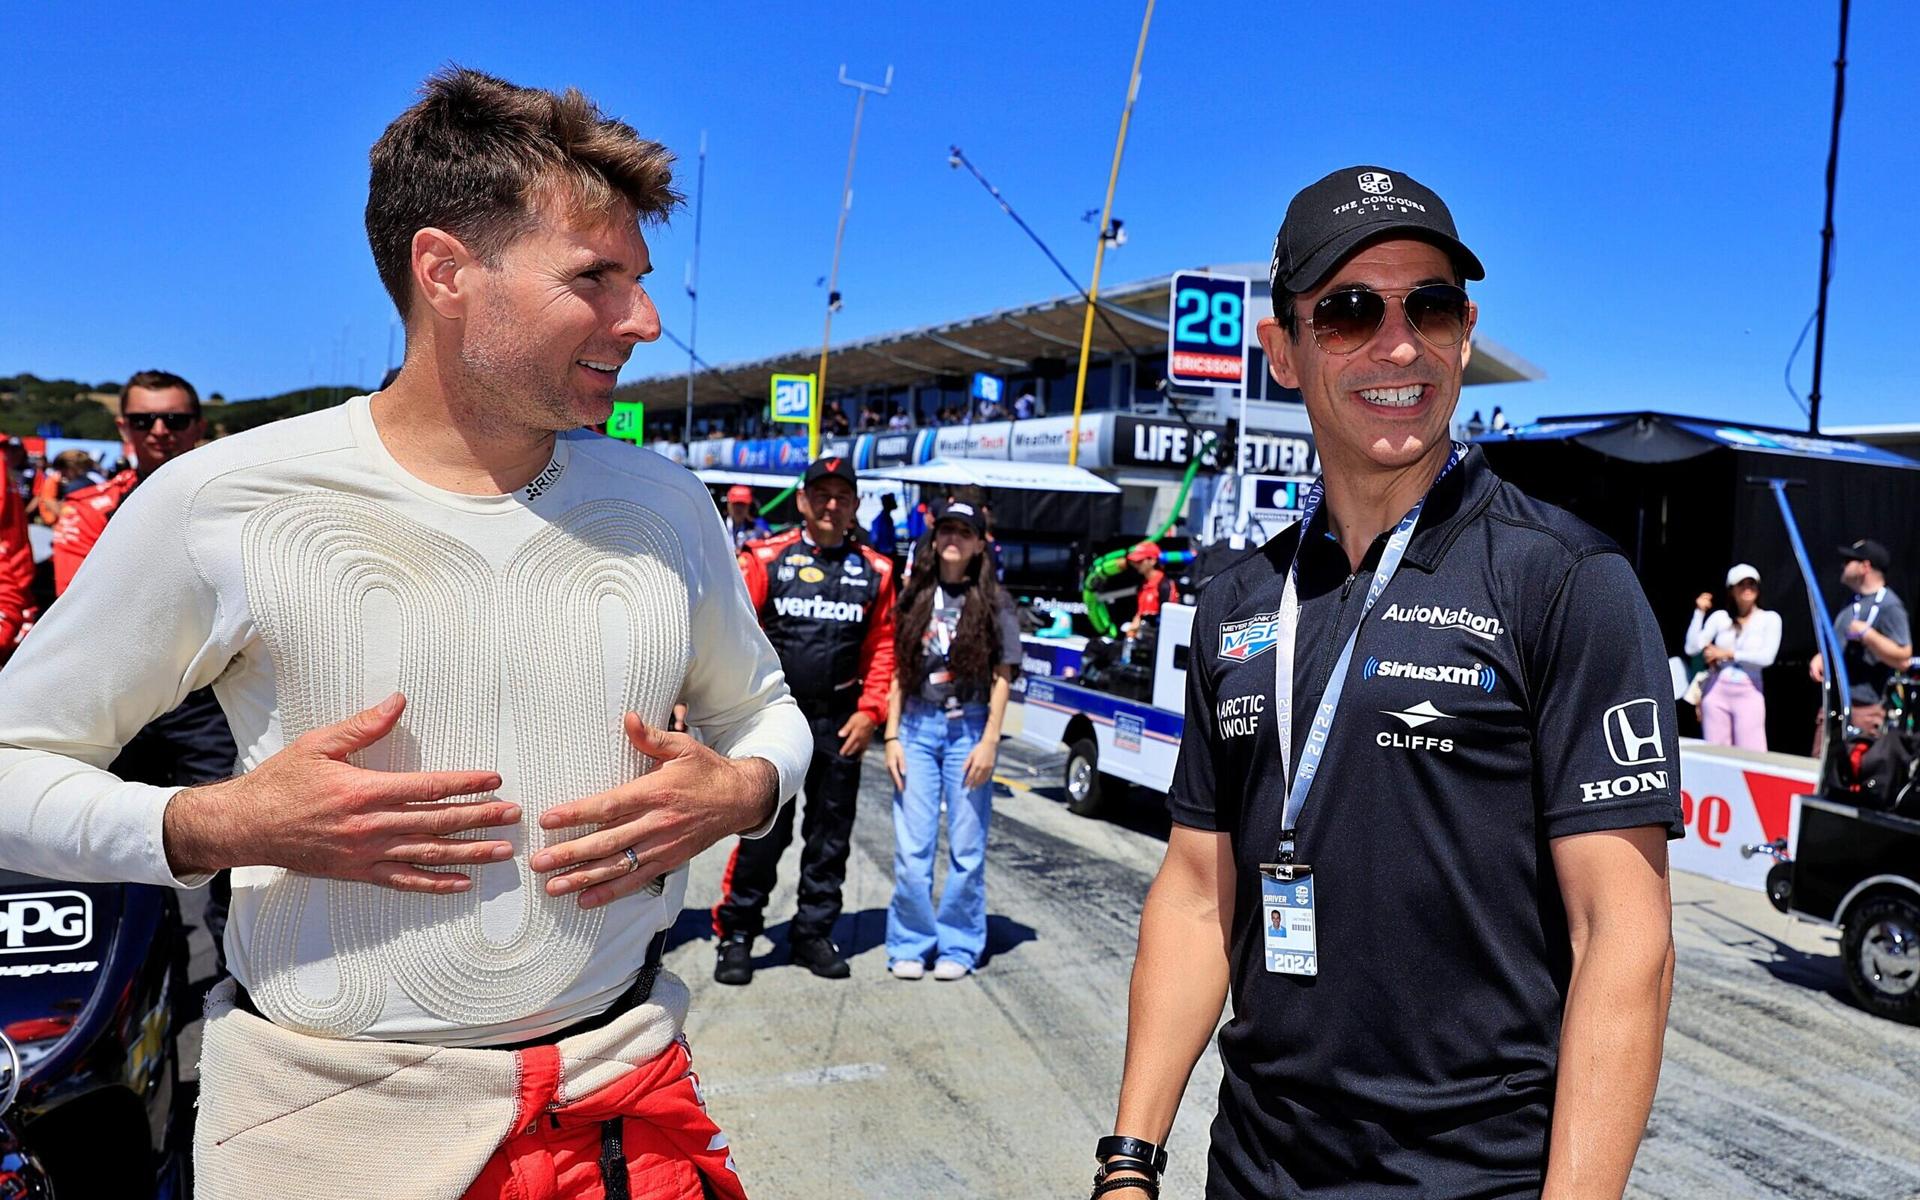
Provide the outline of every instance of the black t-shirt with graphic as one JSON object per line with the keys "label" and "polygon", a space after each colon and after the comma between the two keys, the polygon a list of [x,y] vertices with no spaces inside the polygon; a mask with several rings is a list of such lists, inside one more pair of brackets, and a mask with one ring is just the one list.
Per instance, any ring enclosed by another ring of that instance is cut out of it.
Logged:
{"label": "black t-shirt with graphic", "polygon": [[[1398,572],[1361,629],[1339,711],[1298,829],[1297,859],[1315,869],[1320,975],[1308,978],[1265,971],[1259,866],[1276,858],[1286,787],[1275,731],[1275,616],[1299,531],[1291,528],[1214,580],[1199,600],[1188,685],[1187,722],[1170,805],[1179,824],[1231,834],[1238,882],[1231,945],[1231,1018],[1219,1037],[1225,1071],[1210,1155],[1209,1196],[1486,1197],[1537,1195],[1544,1173],[1559,1029],[1571,964],[1568,927],[1548,846],[1552,838],[1652,824],[1680,836],[1678,747],[1660,631],[1627,562],[1603,535],[1497,479],[1476,448],[1436,486]],[[1295,764],[1336,658],[1359,617],[1385,535],[1355,574],[1319,516],[1301,554],[1291,760]]]}
{"label": "black t-shirt with graphic", "polygon": [[[923,639],[925,678],[918,697],[928,703],[947,707],[988,702],[992,679],[964,680],[954,677],[948,658],[966,604],[978,602],[978,591],[970,584],[962,584],[950,592],[943,584],[936,584],[928,629]],[[1005,592],[1000,592],[992,626],[994,639],[989,658],[990,665],[1020,664],[1023,660],[1018,621],[1013,602]]]}

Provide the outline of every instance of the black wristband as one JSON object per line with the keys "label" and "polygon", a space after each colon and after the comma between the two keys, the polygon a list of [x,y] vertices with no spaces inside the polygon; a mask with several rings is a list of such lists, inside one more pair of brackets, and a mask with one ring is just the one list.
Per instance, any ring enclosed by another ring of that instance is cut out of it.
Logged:
{"label": "black wristband", "polygon": [[1096,1169],[1094,1180],[1096,1184],[1104,1182],[1117,1171],[1133,1171],[1146,1176],[1151,1180],[1157,1181],[1159,1175],[1148,1161],[1123,1156],[1115,1156],[1101,1162]]}
{"label": "black wristband", "polygon": [[1108,1193],[1121,1191],[1127,1189],[1138,1189],[1146,1192],[1150,1200],[1158,1200],[1159,1184],[1150,1178],[1129,1178],[1108,1180],[1095,1184],[1090,1195],[1090,1200],[1094,1200]]}
{"label": "black wristband", "polygon": [[1100,1138],[1096,1144],[1095,1159],[1102,1162],[1113,1157],[1119,1157],[1138,1160],[1150,1164],[1152,1174],[1157,1176],[1165,1172],[1167,1156],[1165,1149],[1146,1140],[1124,1135],[1114,1135]]}

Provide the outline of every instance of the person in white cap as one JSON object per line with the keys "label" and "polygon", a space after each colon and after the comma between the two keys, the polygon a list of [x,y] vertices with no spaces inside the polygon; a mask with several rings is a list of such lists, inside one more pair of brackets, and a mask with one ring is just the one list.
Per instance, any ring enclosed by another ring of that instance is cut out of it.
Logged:
{"label": "person in white cap", "polygon": [[1699,707],[1704,736],[1709,743],[1763,751],[1767,749],[1766,712],[1761,670],[1774,663],[1781,642],[1782,622],[1778,613],[1759,607],[1760,578],[1757,568],[1743,562],[1729,569],[1725,580],[1732,611],[1714,608],[1711,592],[1699,594],[1683,647],[1688,655],[1703,655],[1708,669]]}

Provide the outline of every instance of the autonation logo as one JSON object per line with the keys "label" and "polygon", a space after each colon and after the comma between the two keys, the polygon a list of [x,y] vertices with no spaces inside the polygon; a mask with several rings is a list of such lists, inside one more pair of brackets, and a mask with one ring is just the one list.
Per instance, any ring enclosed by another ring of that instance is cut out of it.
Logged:
{"label": "autonation logo", "polygon": [[1447,608],[1439,606],[1391,604],[1383,615],[1383,619],[1397,622],[1423,624],[1431,628],[1461,631],[1489,642],[1496,640],[1504,631],[1504,626],[1498,618],[1480,616],[1465,608]]}
{"label": "autonation logo", "polygon": [[1424,682],[1451,684],[1476,688],[1490,694],[1496,689],[1496,674],[1485,665],[1477,663],[1469,666],[1431,665],[1369,657],[1363,665],[1363,678],[1396,678]]}

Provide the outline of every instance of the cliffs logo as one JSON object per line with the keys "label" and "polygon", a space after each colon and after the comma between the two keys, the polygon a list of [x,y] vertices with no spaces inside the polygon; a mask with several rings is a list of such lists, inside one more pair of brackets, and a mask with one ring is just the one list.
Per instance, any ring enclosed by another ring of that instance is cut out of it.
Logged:
{"label": "cliffs logo", "polygon": [[1430,665],[1369,657],[1363,665],[1363,678],[1398,678],[1424,682],[1452,684],[1476,688],[1490,694],[1495,690],[1497,680],[1494,671],[1484,664],[1476,663],[1468,666]]}
{"label": "cliffs logo", "polygon": [[84,946],[92,939],[92,906],[90,896],[80,891],[62,890],[10,894],[0,898],[0,954],[36,953],[74,949]]}
{"label": "cliffs logo", "polygon": [[779,614],[788,617],[854,623],[864,621],[866,605],[841,601],[832,601],[816,595],[808,597],[779,596],[774,599],[774,607]]}
{"label": "cliffs logo", "polygon": [[1462,631],[1488,642],[1493,642],[1504,633],[1504,626],[1498,618],[1480,616],[1465,608],[1447,608],[1439,606],[1391,604],[1383,615],[1384,620],[1397,622],[1422,624],[1434,629]]}
{"label": "cliffs logo", "polygon": [[1219,658],[1231,662],[1242,662],[1259,656],[1277,645],[1279,624],[1278,620],[1279,612],[1275,611],[1256,615],[1243,620],[1223,624],[1220,628]]}

